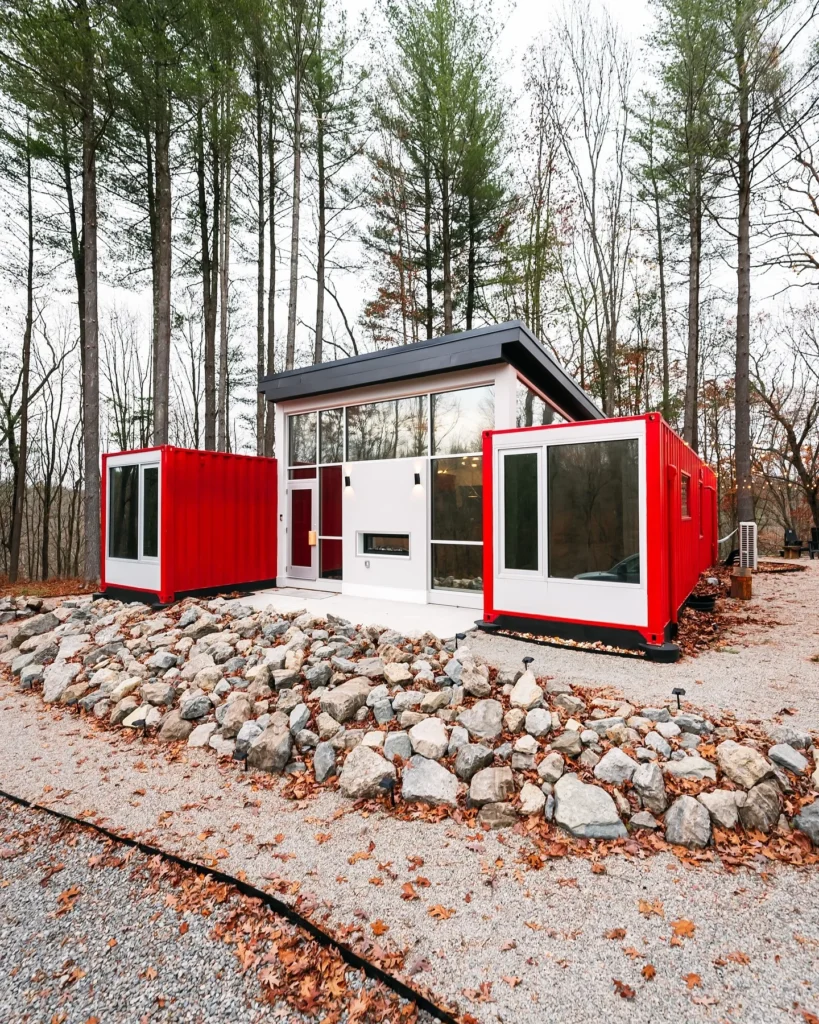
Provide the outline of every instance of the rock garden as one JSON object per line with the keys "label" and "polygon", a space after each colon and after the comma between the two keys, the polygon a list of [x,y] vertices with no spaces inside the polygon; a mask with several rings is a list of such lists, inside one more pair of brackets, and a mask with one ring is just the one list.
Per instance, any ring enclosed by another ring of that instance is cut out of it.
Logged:
{"label": "rock garden", "polygon": [[581,844],[583,840],[621,841],[648,849],[685,848],[689,855],[715,848],[729,862],[754,849],[798,863],[819,862],[819,740],[785,723],[769,727],[703,717],[686,706],[639,707],[525,671],[499,672],[471,654],[468,646],[428,635],[410,639],[382,627],[358,626],[339,619],[253,610],[240,600],[187,601],[156,612],[142,605],[80,598],[53,603],[52,610],[14,606],[14,625],[0,660],[22,690],[40,686],[45,703],[66,707],[134,735],[211,751],[214,757],[243,762],[249,770],[278,774],[305,790],[332,785],[351,801],[377,801],[398,813],[449,814],[487,828],[515,827]]}

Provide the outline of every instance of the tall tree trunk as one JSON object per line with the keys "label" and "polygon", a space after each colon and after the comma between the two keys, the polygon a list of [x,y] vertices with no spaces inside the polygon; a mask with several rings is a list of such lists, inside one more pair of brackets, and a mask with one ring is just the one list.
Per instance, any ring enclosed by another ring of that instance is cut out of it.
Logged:
{"label": "tall tree trunk", "polygon": [[451,214],[450,179],[445,173],[442,177],[442,244],[443,266],[443,297],[444,331],[446,335],[453,333],[452,261]]}
{"label": "tall tree trunk", "polygon": [[26,133],[26,153],[27,239],[26,309],[22,354],[20,436],[14,484],[9,565],[9,580],[13,583],[17,581],[18,575],[26,486],[27,469],[30,365],[33,318],[33,274],[34,252],[33,211],[31,165],[31,149],[28,119]]}
{"label": "tall tree trunk", "polygon": [[288,318],[285,363],[285,370],[293,369],[295,358],[295,343],[297,308],[300,211],[301,175],[301,119],[302,87],[300,71],[297,71],[294,100],[292,209],[289,293]]}
{"label": "tall tree trunk", "polygon": [[471,196],[468,203],[468,244],[467,267],[467,287],[465,317],[466,330],[472,330],[475,303],[476,287],[476,242],[474,200]]}
{"label": "tall tree trunk", "polygon": [[662,383],[662,415],[666,421],[670,423],[671,415],[668,327],[663,230],[660,208],[659,190],[657,186],[656,177],[652,174],[653,196],[654,200],[660,294]]}
{"label": "tall tree trunk", "polygon": [[424,169],[424,252],[425,274],[426,310],[426,339],[432,339],[434,330],[433,315],[433,294],[432,277],[433,273],[431,221],[432,214],[431,174],[428,160],[425,156]]}
{"label": "tall tree trunk", "polygon": [[325,302],[325,259],[326,237],[326,193],[325,168],[324,131],[323,112],[320,108],[316,111],[318,120],[317,135],[318,206],[317,263],[317,277],[316,316],[313,364],[320,364],[323,360],[323,333]]}
{"label": "tall tree trunk", "polygon": [[[208,391],[208,384],[215,376],[215,354],[213,342],[216,311],[213,307],[211,285],[212,267],[210,253],[209,221],[206,188],[206,179],[203,111],[201,107],[197,110],[196,151],[197,199],[200,233],[202,293],[203,297],[203,328],[205,344],[205,384],[206,422],[213,393]],[[196,427],[196,436],[198,440],[198,408],[195,415]],[[205,447],[211,450],[215,447],[215,443],[209,444],[206,436]]]}
{"label": "tall tree trunk", "polygon": [[77,215],[74,198],[72,176],[67,139],[67,132],[64,125],[61,128],[62,152],[62,167],[68,212],[71,248],[77,291],[78,321],[81,359],[84,359],[85,346],[84,339],[84,269],[83,240],[77,222]]}
{"label": "tall tree trunk", "polygon": [[[151,359],[151,389],[152,401],[157,392],[156,383],[156,375],[157,365],[156,354],[159,329],[159,247],[156,181],[156,169],[153,157],[153,147],[150,126],[145,128],[146,176],[146,191],[148,208],[149,240],[151,255],[152,312]],[[152,410],[150,424],[152,428],[154,412]],[[146,413],[147,409],[140,412]]]}
{"label": "tall tree trunk", "polygon": [[[268,313],[267,336],[267,375],[275,373],[275,301],[276,279],[275,200],[275,189],[276,185],[274,115],[272,99],[270,97],[268,112],[268,134],[267,139],[268,155],[269,194],[268,201],[269,255]],[[275,431],[275,412],[274,403],[267,401],[265,432],[265,456],[272,457],[274,453]]]}
{"label": "tall tree trunk", "polygon": [[739,522],[754,520],[754,505],[752,489],[751,462],[749,362],[750,342],[750,305],[751,283],[750,213],[751,193],[749,102],[749,85],[747,77],[747,57],[743,33],[745,29],[740,29],[736,58],[739,86],[738,104],[739,120],[737,166],[738,176],[737,294],[736,355],[735,382],[735,451],[737,498],[737,516]]}
{"label": "tall tree trunk", "polygon": [[88,57],[86,61],[82,119],[83,199],[84,311],[85,353],[83,371],[83,392],[84,510],[85,578],[89,583],[98,580],[100,568],[100,479],[99,456],[99,352],[98,319],[97,241],[96,132],[92,59]]}
{"label": "tall tree trunk", "polygon": [[257,59],[255,68],[254,81],[257,175],[257,377],[256,412],[256,454],[260,456],[264,454],[265,428],[265,397],[258,389],[258,383],[264,375],[265,347],[265,312],[264,305],[265,283],[265,214],[264,117],[262,79],[260,63]]}
{"label": "tall tree trunk", "polygon": [[212,188],[213,186],[211,254],[209,261],[210,278],[209,282],[210,294],[205,325],[205,357],[204,361],[205,379],[204,383],[205,397],[205,449],[215,451],[217,444],[217,394],[216,371],[216,327],[220,255],[221,213],[221,198],[220,177],[221,163],[219,147],[220,121],[217,103],[214,98],[211,115],[211,137],[210,141]]}
{"label": "tall tree trunk", "polygon": [[[222,254],[220,270],[220,335],[219,358],[218,419],[217,447],[219,451],[227,451],[229,425],[227,404],[228,392],[228,306],[230,227],[231,215],[231,144],[228,140],[224,164],[222,216]],[[226,102],[226,121],[230,119],[230,102],[229,97]]]}
{"label": "tall tree trunk", "polygon": [[695,452],[698,448],[698,410],[699,356],[699,317],[702,220],[700,176],[696,162],[692,161],[689,170],[688,208],[689,230],[689,255],[687,351],[686,381],[683,434],[684,439]]}
{"label": "tall tree trunk", "polygon": [[172,219],[171,180],[169,156],[170,142],[170,101],[167,97],[156,133],[156,160],[158,243],[157,330],[155,350],[154,444],[163,445],[168,443],[169,429],[169,383],[171,336],[171,263]]}

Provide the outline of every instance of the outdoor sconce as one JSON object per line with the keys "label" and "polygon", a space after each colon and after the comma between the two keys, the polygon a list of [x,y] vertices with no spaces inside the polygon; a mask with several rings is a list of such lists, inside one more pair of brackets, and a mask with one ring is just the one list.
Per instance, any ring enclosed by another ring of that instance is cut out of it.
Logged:
{"label": "outdoor sconce", "polygon": [[419,472],[415,472],[414,475],[414,482],[415,486],[420,486],[421,482],[421,476]]}
{"label": "outdoor sconce", "polygon": [[351,478],[349,475],[345,475],[344,479],[345,487],[349,488],[351,485]]}

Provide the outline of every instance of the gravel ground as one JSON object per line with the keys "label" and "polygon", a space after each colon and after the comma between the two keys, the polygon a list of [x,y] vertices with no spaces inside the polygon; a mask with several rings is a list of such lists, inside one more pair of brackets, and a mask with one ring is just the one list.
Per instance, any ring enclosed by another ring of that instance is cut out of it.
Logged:
{"label": "gravel ground", "polygon": [[[205,916],[193,909],[180,914],[168,904],[180,896],[180,888],[167,877],[157,878],[156,864],[138,852],[99,840],[80,828],[62,824],[42,812],[24,809],[0,798],[0,1018],[6,1024],[144,1022],[215,1024],[280,1020],[296,1023],[316,1020],[283,1001],[265,1002],[255,971],[241,973],[234,947],[211,937],[214,928],[244,906],[242,895],[235,893]],[[374,985],[359,972],[348,969],[347,982],[354,991]],[[261,911],[275,926],[296,937],[298,931],[272,913]],[[196,875],[174,869],[176,881],[191,884]]]}
{"label": "gravel ground", "polygon": [[[97,814],[110,828],[146,835],[167,849],[204,862],[222,848],[219,867],[265,887],[278,877],[277,889],[320,906],[324,927],[339,929],[379,921],[388,929],[380,942],[407,950],[406,964],[414,979],[484,1021],[587,1021],[591,1013],[610,1022],[806,1022],[802,1009],[819,1015],[819,874],[762,862],[758,871],[725,872],[716,866],[690,868],[665,855],[643,860],[609,857],[599,875],[588,860],[562,856],[533,871],[524,860],[529,845],[516,833],[474,833],[450,820],[435,824],[359,813],[331,789],[308,801],[287,801],[278,794],[279,780],[257,779],[231,764],[217,764],[209,753],[184,750],[176,761],[150,742],[127,743],[122,736],[101,732],[65,712],[44,709],[37,695],[17,693],[5,682],[0,683],[0,787],[70,811]],[[673,921],[693,922],[679,927],[691,937],[674,938]],[[412,881],[419,898],[407,901],[405,883]],[[659,913],[641,914],[640,900],[651,903]],[[641,974],[649,964],[657,971],[652,981]]]}
{"label": "gravel ground", "polygon": [[556,676],[578,686],[611,686],[628,699],[634,699],[643,705],[668,703],[673,686],[686,688],[688,701],[709,711],[731,710],[741,719],[772,720],[784,706],[797,709],[788,722],[815,731],[819,723],[819,561],[802,561],[807,571],[790,575],[755,575],[753,583],[755,596],[751,602],[741,604],[756,618],[775,621],[776,625],[745,625],[727,635],[724,647],[669,665],[542,646],[480,633],[469,638],[470,648],[496,667],[518,668],[524,655],[533,655],[535,675]]}

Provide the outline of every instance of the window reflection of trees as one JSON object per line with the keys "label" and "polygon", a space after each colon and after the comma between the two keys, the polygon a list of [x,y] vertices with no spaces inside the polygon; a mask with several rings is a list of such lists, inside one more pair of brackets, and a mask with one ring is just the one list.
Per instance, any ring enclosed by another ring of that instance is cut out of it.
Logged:
{"label": "window reflection of trees", "polygon": [[482,431],[494,428],[494,388],[490,386],[433,394],[432,399],[433,443],[433,455],[457,454],[482,451]]}
{"label": "window reflection of trees", "polygon": [[427,455],[427,435],[428,429],[426,395],[347,408],[348,460],[353,461],[363,461],[420,456]]}

